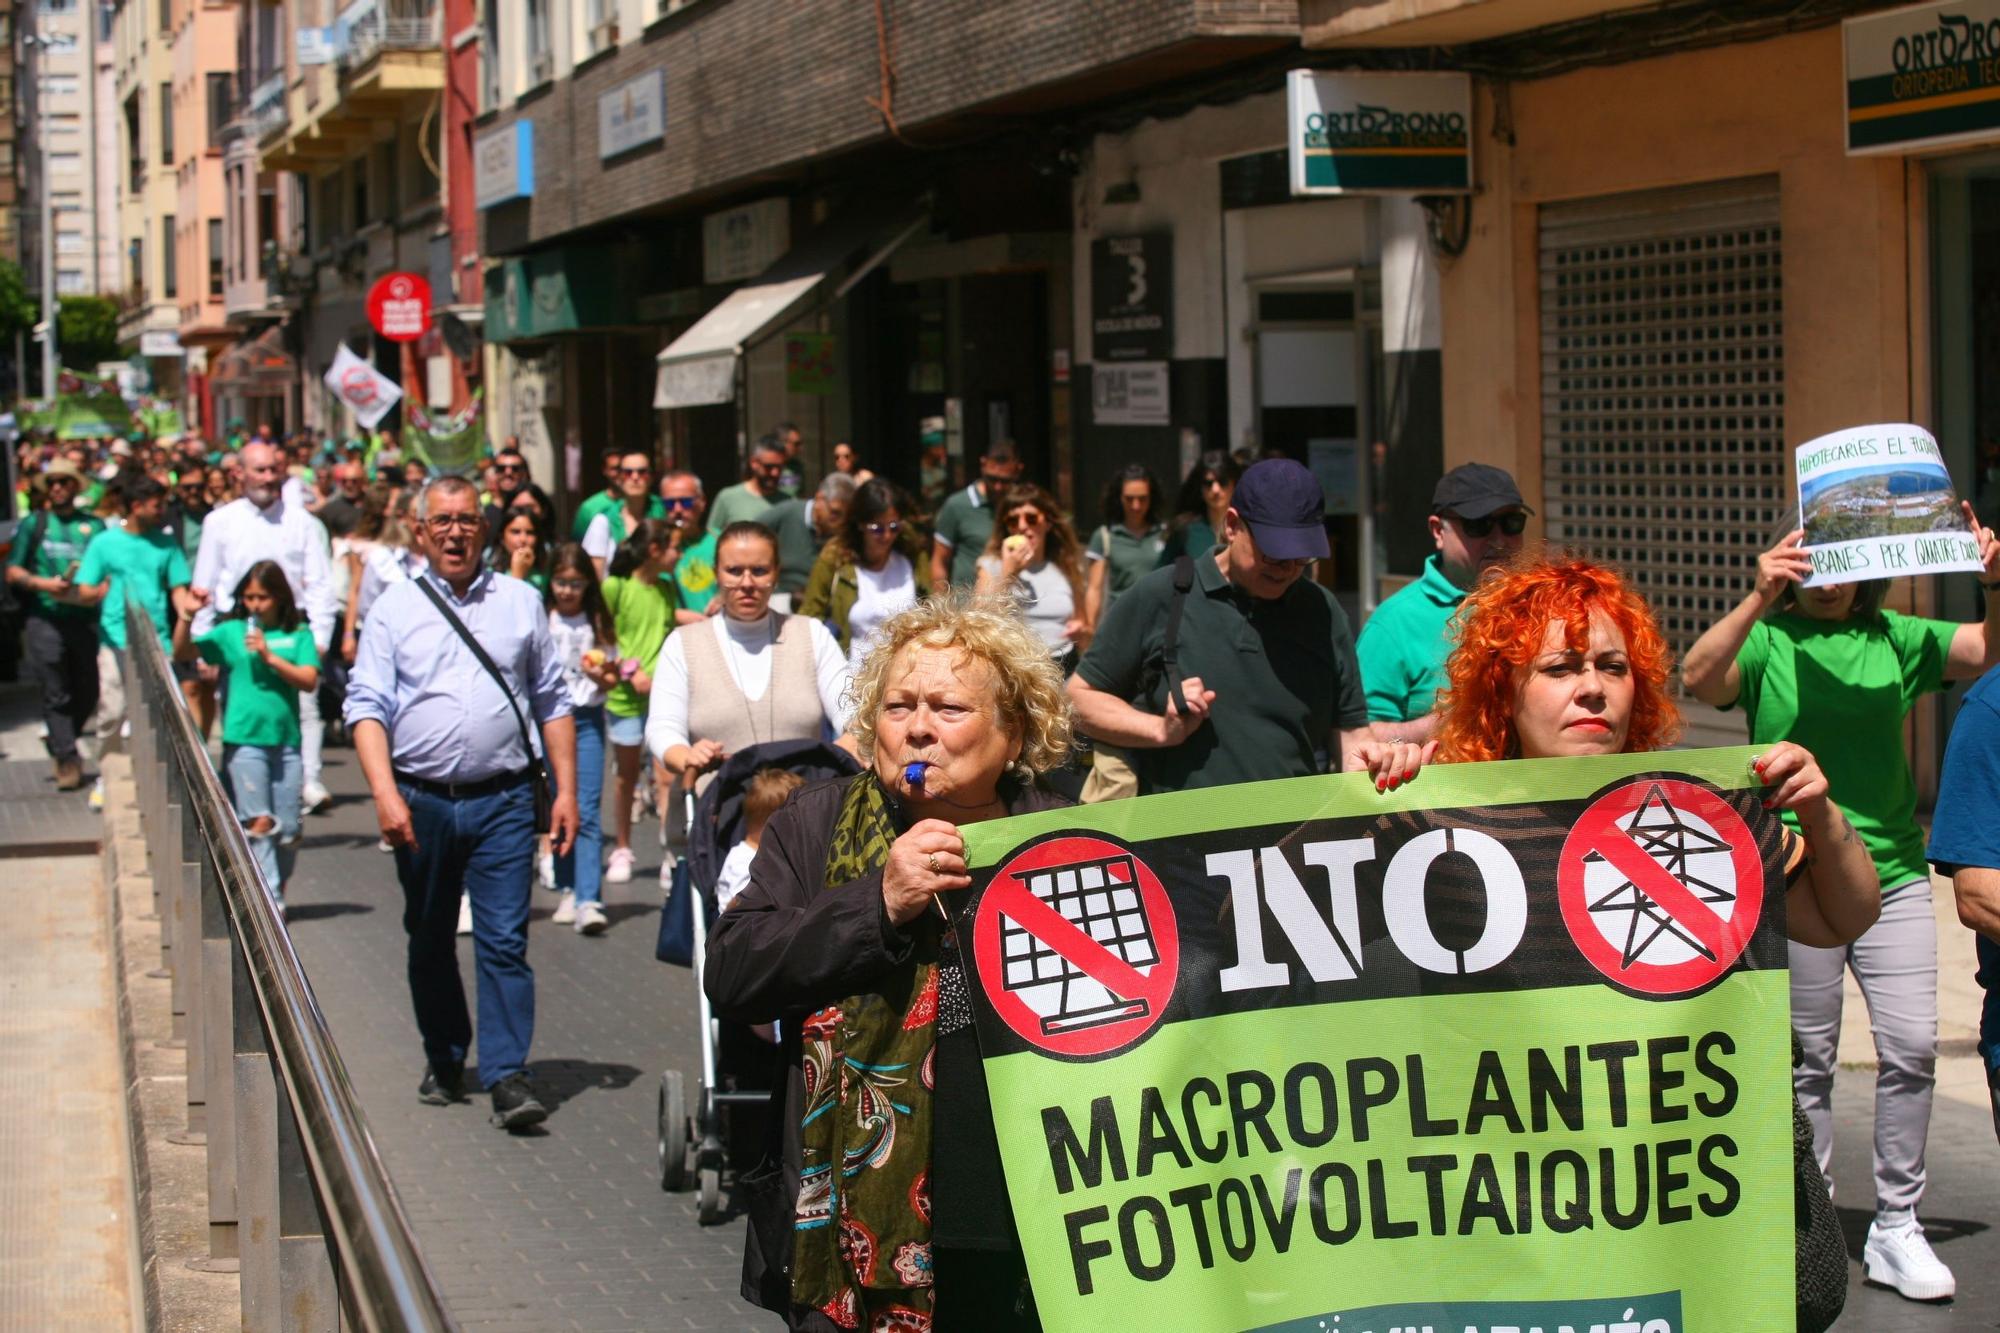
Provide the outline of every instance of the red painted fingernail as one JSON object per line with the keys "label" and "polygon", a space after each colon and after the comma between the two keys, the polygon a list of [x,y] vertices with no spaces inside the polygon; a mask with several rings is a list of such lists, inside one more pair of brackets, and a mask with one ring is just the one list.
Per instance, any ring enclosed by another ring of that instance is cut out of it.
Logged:
{"label": "red painted fingernail", "polygon": [[1414,778],[1418,770],[1414,768],[1412,768],[1403,775],[1405,780],[1410,780]]}
{"label": "red painted fingernail", "polygon": [[1386,790],[1386,779],[1378,779],[1376,784],[1379,793]]}
{"label": "red painted fingernail", "polygon": [[1772,800],[1764,800],[1762,803],[1763,808],[1767,810],[1775,808],[1775,802]]}

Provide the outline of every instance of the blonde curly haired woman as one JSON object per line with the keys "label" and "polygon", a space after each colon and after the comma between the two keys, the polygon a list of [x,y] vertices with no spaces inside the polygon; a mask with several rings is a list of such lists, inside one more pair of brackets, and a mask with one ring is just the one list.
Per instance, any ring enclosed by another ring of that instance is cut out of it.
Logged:
{"label": "blonde curly haired woman", "polygon": [[1068,804],[1038,781],[1070,753],[1071,716],[1058,665],[1009,601],[958,598],[924,601],[886,621],[851,687],[863,773],[803,787],[768,821],[746,888],[710,934],[705,977],[708,995],[726,1018],[779,1023],[789,1075],[784,1098],[782,1167],[754,1188],[744,1291],[800,1329],[953,1326],[971,1318],[982,1328],[1036,1328],[1000,1168],[961,965],[948,919],[952,894],[969,886],[962,825]]}

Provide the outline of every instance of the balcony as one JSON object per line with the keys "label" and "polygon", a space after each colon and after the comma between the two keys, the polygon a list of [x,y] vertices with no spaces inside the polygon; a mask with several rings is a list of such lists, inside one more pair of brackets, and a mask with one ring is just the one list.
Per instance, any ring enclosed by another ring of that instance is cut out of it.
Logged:
{"label": "balcony", "polygon": [[1456,46],[1592,17],[1618,10],[1641,7],[1643,0],[1300,0],[1302,43],[1306,48]]}
{"label": "balcony", "polygon": [[283,124],[260,136],[260,169],[312,172],[348,159],[377,138],[380,122],[411,115],[444,89],[446,63],[440,35],[440,12],[435,0],[358,0],[343,10],[331,31],[331,63],[301,68],[299,81],[290,89],[289,107],[279,101]]}
{"label": "balcony", "polygon": [[251,135],[260,143],[281,133],[289,122],[285,102],[285,77],[281,71],[263,81],[252,91],[247,108],[247,119]]}

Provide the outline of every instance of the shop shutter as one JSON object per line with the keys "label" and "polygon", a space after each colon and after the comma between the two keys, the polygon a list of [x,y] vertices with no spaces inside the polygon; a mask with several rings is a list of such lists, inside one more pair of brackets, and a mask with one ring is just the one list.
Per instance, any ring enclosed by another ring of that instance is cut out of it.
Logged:
{"label": "shop shutter", "polygon": [[1794,525],[1784,431],[1780,241],[1777,180],[1773,177],[1548,205],[1539,210],[1544,517],[1550,540],[1622,566],[1650,602],[1677,652],[1737,603],[1752,584],[1757,554]]}

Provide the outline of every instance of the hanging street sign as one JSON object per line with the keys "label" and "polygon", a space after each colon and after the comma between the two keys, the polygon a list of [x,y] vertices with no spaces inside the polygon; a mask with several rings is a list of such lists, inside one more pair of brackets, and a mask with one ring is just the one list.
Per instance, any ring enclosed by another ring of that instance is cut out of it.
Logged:
{"label": "hanging street sign", "polygon": [[1846,102],[1846,145],[1850,155],[1897,153],[1927,147],[2000,138],[2000,0],[1951,0],[1851,18],[1843,23]]}
{"label": "hanging street sign", "polygon": [[1471,76],[1461,72],[1416,73],[1292,71],[1288,79],[1288,148],[1293,196],[1362,193],[1469,194],[1473,186]]}

